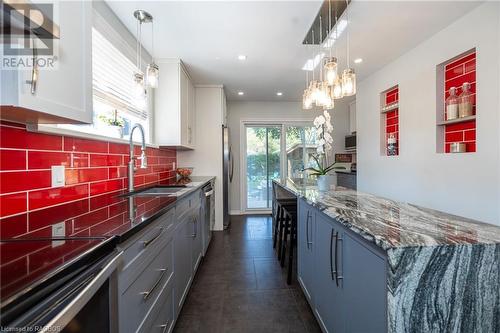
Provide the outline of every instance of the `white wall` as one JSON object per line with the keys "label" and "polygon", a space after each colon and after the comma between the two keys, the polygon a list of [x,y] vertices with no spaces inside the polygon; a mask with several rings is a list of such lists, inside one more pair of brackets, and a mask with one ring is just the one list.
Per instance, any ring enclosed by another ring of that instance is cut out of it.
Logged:
{"label": "white wall", "polygon": [[[489,2],[480,6],[371,76],[359,83],[357,96],[358,160],[358,190],[408,202],[500,225],[499,154],[500,150],[499,91],[499,65],[500,53],[499,20],[500,2]],[[436,154],[436,65],[474,47],[477,51],[477,152],[464,154]],[[380,155],[380,125],[379,94],[384,90],[399,83],[400,101],[400,156],[389,158]]]}
{"label": "white wall", "polygon": [[[241,155],[240,150],[242,143],[240,139],[240,128],[243,121],[262,121],[270,123],[280,123],[290,121],[308,122],[312,124],[313,119],[321,113],[321,111],[303,111],[300,102],[238,102],[232,101],[228,103],[228,125],[230,132],[230,142],[235,156],[234,175],[229,191],[230,195],[229,205],[231,214],[237,214],[241,213],[241,196],[242,186],[240,178],[241,167],[240,162]],[[344,147],[344,137],[348,134],[349,130],[348,102],[353,100],[344,99],[336,103],[334,111],[330,112],[334,129],[333,135],[334,143],[334,151],[343,151]]]}
{"label": "white wall", "polygon": [[189,151],[178,151],[177,156],[178,166],[190,166],[194,167],[193,176],[216,176],[215,189],[215,223],[214,230],[223,230],[222,181],[222,132],[223,106],[224,100],[223,87],[195,87],[196,126],[195,131],[196,145],[195,150]]}

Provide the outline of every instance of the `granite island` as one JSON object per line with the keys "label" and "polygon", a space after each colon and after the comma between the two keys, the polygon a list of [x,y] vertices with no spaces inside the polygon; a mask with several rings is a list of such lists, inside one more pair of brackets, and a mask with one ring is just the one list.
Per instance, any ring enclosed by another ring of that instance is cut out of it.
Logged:
{"label": "granite island", "polygon": [[409,204],[386,199],[372,195],[342,188],[326,192],[319,192],[315,186],[307,185],[301,179],[289,180],[276,182],[281,190],[298,198],[298,276],[299,282],[324,331],[351,332],[500,332],[500,227]]}

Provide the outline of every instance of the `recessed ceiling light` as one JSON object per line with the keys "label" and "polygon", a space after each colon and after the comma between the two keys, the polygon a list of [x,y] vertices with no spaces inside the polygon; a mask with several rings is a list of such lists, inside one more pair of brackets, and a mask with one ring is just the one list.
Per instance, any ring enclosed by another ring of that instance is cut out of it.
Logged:
{"label": "recessed ceiling light", "polygon": [[276,94],[277,96],[281,96],[284,94],[281,92],[277,92]]}
{"label": "recessed ceiling light", "polygon": [[358,58],[354,60],[354,63],[358,64],[363,62],[363,59],[362,58]]}
{"label": "recessed ceiling light", "polygon": [[239,96],[243,96],[244,94],[244,92],[243,91],[239,91],[238,94]]}
{"label": "recessed ceiling light", "polygon": [[245,55],[238,55],[238,60],[243,61],[247,59],[247,56]]}

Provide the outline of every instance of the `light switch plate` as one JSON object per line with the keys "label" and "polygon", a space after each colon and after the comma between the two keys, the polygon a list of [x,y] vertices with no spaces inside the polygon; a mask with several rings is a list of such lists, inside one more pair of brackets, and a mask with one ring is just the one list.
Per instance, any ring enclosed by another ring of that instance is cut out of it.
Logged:
{"label": "light switch plate", "polygon": [[63,187],[65,184],[65,167],[63,166],[52,166],[51,169],[51,187]]}
{"label": "light switch plate", "polygon": [[65,222],[61,222],[52,225],[52,237],[64,237],[65,235]]}

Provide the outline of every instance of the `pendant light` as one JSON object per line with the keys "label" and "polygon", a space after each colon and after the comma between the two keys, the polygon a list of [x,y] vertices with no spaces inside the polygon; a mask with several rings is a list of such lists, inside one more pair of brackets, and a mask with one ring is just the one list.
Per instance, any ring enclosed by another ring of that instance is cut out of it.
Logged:
{"label": "pendant light", "polygon": [[152,49],[151,47],[152,55],[151,53],[152,58],[152,62],[151,63],[147,65],[146,73],[147,81],[148,86],[152,88],[156,88],[158,87],[159,75],[159,69],[158,65],[154,62],[154,26],[153,19],[151,16],[151,41]]}
{"label": "pendant light", "polygon": [[[331,95],[333,99],[341,99],[343,96],[342,86],[342,82],[340,76],[336,75],[334,82],[331,88]],[[335,26],[334,35],[336,39],[338,38],[337,33],[337,16],[335,16]],[[337,56],[337,51],[338,49],[339,48],[335,47],[335,52]]]}
{"label": "pendant light", "polygon": [[[336,57],[332,57],[332,46],[334,45],[330,45],[330,51],[329,49],[330,56],[326,59],[323,70],[324,70],[324,77],[329,86],[333,85],[337,76],[337,68],[338,66]],[[328,31],[330,31],[331,27],[331,0],[329,0],[329,26]]]}
{"label": "pendant light", "polygon": [[306,68],[305,73],[306,71],[306,86],[304,90],[303,97],[303,101],[302,99],[303,104],[303,108],[304,110],[308,110],[312,109],[313,104],[312,102],[311,93],[309,87],[309,72]]}
{"label": "pendant light", "polygon": [[[349,53],[350,51],[350,27],[348,27],[347,34],[347,68],[343,71],[342,76],[342,92],[343,96],[351,96],[356,94],[356,77],[354,69],[349,67],[350,63]],[[346,18],[349,25],[349,11],[348,7],[349,3],[348,0],[346,0]]]}

